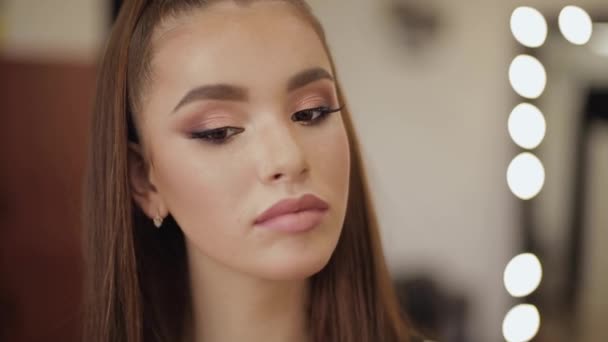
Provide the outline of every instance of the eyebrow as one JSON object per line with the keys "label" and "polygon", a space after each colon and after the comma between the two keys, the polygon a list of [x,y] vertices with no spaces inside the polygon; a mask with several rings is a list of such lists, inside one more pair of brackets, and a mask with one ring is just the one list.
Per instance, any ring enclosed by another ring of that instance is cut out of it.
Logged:
{"label": "eyebrow", "polygon": [[290,92],[305,86],[313,82],[324,79],[331,80],[333,83],[334,79],[328,71],[320,67],[316,68],[308,69],[303,71],[296,74],[290,78],[287,84],[287,91]]}
{"label": "eyebrow", "polygon": [[[225,84],[215,84],[211,85],[206,85],[197,87],[189,91],[179,102],[173,110],[172,114],[180,108],[188,103],[200,100],[209,100],[232,101],[244,102],[248,100],[248,92],[245,88],[233,85]],[[334,82],[333,76],[326,70],[320,67],[307,69],[296,74],[289,79],[287,83],[287,91],[290,92],[303,87],[311,83],[324,79]]]}
{"label": "eyebrow", "polygon": [[248,97],[247,90],[241,87],[224,84],[216,84],[214,85],[208,85],[197,87],[189,91],[180,101],[173,110],[173,113],[186,104],[194,101],[208,99],[214,100],[235,101],[247,101]]}

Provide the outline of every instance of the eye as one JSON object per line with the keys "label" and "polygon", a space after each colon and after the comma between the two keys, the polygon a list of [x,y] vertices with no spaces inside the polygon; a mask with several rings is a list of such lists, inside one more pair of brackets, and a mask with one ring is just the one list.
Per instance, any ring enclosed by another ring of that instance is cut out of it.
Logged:
{"label": "eye", "polygon": [[312,108],[299,111],[293,114],[291,118],[292,121],[302,121],[304,125],[313,125],[319,123],[325,119],[329,114],[334,113],[340,111],[344,107],[340,107],[335,109],[328,108],[330,107],[321,106],[321,107]]}
{"label": "eye", "polygon": [[232,136],[243,132],[244,130],[243,128],[231,127],[222,127],[220,128],[213,129],[200,132],[194,132],[190,134],[191,138],[196,139],[201,139],[209,142],[215,144],[222,144],[227,142]]}

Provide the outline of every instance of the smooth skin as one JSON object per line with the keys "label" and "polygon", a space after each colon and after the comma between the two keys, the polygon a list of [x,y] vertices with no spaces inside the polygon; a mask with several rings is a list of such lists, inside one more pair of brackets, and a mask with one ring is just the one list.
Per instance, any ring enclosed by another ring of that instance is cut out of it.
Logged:
{"label": "smooth skin", "polygon": [[[308,341],[306,309],[309,278],[325,266],[334,251],[344,223],[348,193],[350,159],[347,135],[340,111],[309,110],[314,108],[340,109],[330,62],[322,43],[311,25],[288,3],[277,1],[259,1],[243,6],[227,1],[164,20],[152,36],[152,78],[147,84],[141,103],[141,110],[135,117],[142,145],[130,145],[130,179],[135,201],[150,218],[172,216],[185,234],[191,281],[193,304],[193,324],[187,327],[190,342],[251,341]],[[295,233],[274,231],[254,226],[256,217],[279,200],[298,197],[310,192],[328,203],[329,208],[321,223],[312,230]]]}

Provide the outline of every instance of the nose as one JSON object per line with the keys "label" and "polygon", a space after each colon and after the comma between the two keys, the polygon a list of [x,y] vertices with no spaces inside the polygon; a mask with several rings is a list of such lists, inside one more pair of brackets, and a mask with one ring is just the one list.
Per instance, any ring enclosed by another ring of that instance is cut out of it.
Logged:
{"label": "nose", "polygon": [[301,181],[309,171],[309,167],[305,151],[298,136],[297,128],[291,127],[294,123],[290,121],[288,122],[275,122],[268,125],[260,135],[259,139],[260,143],[261,159],[259,162],[261,180],[265,183],[290,182],[296,182]]}

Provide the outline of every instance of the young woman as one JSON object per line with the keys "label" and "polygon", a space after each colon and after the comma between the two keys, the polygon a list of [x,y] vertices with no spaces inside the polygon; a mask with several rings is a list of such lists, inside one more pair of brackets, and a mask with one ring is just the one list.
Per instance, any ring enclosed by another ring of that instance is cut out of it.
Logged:
{"label": "young woman", "polygon": [[86,194],[87,316],[83,339],[88,342],[115,341],[139,342],[330,341],[360,342],[377,341],[412,341],[410,328],[403,322],[387,271],[352,121],[342,93],[322,29],[302,0],[221,1],[187,0],[135,0],[124,3],[107,46],[100,70],[92,128]]}

